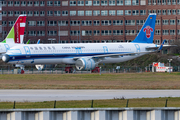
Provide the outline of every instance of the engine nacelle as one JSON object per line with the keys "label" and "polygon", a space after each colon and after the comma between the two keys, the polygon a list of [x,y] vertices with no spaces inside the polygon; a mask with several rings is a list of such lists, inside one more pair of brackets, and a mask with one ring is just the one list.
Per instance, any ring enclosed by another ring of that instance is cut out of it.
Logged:
{"label": "engine nacelle", "polygon": [[77,60],[75,64],[77,70],[92,70],[96,67],[96,63],[93,59],[85,58],[81,58]]}

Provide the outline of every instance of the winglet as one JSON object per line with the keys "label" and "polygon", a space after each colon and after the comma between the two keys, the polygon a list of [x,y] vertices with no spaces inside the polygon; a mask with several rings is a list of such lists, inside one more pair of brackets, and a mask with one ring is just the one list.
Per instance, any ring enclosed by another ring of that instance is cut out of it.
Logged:
{"label": "winglet", "polygon": [[164,40],[158,49],[158,51],[162,50],[164,44],[166,40]]}
{"label": "winglet", "polygon": [[38,45],[40,42],[40,38],[37,43]]}
{"label": "winglet", "polygon": [[30,39],[25,43],[28,44],[29,44],[30,40]]}

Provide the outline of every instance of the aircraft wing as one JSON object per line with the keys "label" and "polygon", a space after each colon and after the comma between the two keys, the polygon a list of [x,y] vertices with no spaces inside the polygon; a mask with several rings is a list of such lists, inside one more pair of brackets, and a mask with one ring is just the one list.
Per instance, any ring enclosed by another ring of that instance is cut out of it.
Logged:
{"label": "aircraft wing", "polygon": [[[176,47],[176,45],[163,45],[163,48],[161,49],[166,49],[174,47]],[[159,50],[157,49],[161,46],[156,46],[158,47],[151,47],[145,48],[148,50]]]}
{"label": "aircraft wing", "polygon": [[[151,52],[149,51],[147,52],[141,52],[131,53],[127,53],[113,54],[107,54],[97,55],[87,57],[89,58],[98,58],[111,57],[115,57],[122,56],[123,58],[123,55],[133,55],[147,53],[152,53],[152,50]],[[73,60],[77,60],[78,59],[82,57],[74,57]]]}

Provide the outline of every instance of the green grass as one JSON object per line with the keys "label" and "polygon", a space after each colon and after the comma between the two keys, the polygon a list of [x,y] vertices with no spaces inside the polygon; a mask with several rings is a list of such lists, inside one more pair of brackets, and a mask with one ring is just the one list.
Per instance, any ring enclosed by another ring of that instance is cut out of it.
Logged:
{"label": "green grass", "polygon": [[[168,98],[148,98],[134,99],[130,99],[129,102],[128,107],[165,107],[165,105],[166,99],[168,99],[167,107],[180,107],[180,98],[178,97],[174,98],[168,97]],[[113,99],[111,100],[94,100],[93,105],[94,108],[105,108],[112,107],[116,108],[121,107],[126,107],[127,100],[125,99]],[[91,106],[91,100],[83,100],[81,101],[57,101],[56,104],[56,108],[90,108]],[[54,108],[54,101],[46,101],[42,102],[17,102],[15,106],[16,109],[20,109],[33,108]],[[14,103],[12,102],[0,102],[0,109],[9,109],[13,108]]]}
{"label": "green grass", "polygon": [[14,75],[10,74],[8,75],[2,74],[4,75],[0,75],[0,89],[180,89],[180,83],[179,81],[180,73],[145,73],[115,73],[113,74],[101,74],[103,75],[95,74],[34,74]]}

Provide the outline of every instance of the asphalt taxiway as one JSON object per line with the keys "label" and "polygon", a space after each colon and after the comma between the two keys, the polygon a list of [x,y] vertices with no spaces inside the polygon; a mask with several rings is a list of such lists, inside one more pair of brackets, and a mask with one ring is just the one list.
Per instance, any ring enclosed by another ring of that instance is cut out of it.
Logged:
{"label": "asphalt taxiway", "polygon": [[120,98],[125,97],[126,99],[137,98],[148,98],[167,97],[180,97],[180,90],[14,90],[10,89],[12,90],[0,90],[0,101],[12,101],[23,102],[27,101],[31,102],[42,101],[52,101],[57,100],[55,101],[62,100],[86,100],[109,99]]}

